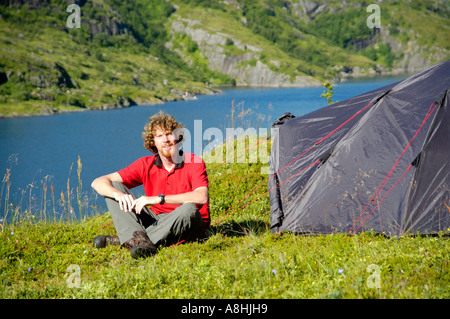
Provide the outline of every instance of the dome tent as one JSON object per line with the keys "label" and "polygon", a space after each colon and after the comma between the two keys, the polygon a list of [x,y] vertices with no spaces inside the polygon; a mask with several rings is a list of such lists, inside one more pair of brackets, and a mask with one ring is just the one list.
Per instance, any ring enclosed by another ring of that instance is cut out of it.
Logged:
{"label": "dome tent", "polygon": [[449,231],[450,225],[450,111],[449,106],[450,60],[438,64],[404,80],[328,106],[300,117],[292,117],[277,127],[278,131],[273,139],[270,157],[269,192],[271,208],[271,229],[272,233],[286,231],[307,234],[327,234],[341,232],[350,234],[370,230],[390,236],[400,236],[404,234],[432,234]]}

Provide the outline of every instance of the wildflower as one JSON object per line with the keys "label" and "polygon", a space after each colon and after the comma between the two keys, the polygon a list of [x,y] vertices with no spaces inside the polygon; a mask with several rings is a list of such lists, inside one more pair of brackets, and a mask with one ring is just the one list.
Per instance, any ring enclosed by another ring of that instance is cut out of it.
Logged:
{"label": "wildflower", "polygon": [[343,273],[345,271],[342,269],[338,269],[338,273],[339,275]]}
{"label": "wildflower", "polygon": [[14,235],[14,232],[13,231],[9,234]]}
{"label": "wildflower", "polygon": [[273,275],[276,275],[277,271],[278,270],[274,269],[272,271]]}
{"label": "wildflower", "polygon": [[28,272],[31,272],[33,268],[31,267],[29,267],[28,270]]}

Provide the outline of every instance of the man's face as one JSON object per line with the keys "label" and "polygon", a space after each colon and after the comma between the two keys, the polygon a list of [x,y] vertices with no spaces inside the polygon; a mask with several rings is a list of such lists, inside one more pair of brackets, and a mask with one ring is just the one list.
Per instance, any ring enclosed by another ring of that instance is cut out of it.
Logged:
{"label": "man's face", "polygon": [[160,156],[165,156],[163,157],[170,158],[176,151],[176,145],[177,141],[175,138],[174,134],[165,130],[157,128],[155,132],[154,137],[155,146],[157,149]]}

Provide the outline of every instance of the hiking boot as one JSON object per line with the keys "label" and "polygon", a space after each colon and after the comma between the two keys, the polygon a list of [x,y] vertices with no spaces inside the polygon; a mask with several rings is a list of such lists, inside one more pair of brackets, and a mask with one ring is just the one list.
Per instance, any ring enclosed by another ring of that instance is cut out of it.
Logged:
{"label": "hiking boot", "polygon": [[157,249],[155,245],[151,242],[147,235],[144,231],[135,231],[132,238],[123,244],[122,246],[129,249],[131,256],[135,259],[148,257],[156,253]]}
{"label": "hiking boot", "polygon": [[100,236],[96,236],[93,241],[93,246],[96,248],[104,248],[109,245],[115,246],[119,246],[120,245],[120,241],[118,236],[98,235]]}
{"label": "hiking boot", "polygon": [[134,259],[145,258],[149,257],[157,253],[157,249],[154,245],[150,246],[146,246],[140,245],[138,246],[132,247],[130,251],[130,254]]}

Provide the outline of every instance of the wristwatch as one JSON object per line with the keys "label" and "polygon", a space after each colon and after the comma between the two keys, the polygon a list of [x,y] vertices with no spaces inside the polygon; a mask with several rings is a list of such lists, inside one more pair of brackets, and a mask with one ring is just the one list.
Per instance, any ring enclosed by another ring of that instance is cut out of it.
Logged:
{"label": "wristwatch", "polygon": [[164,194],[160,194],[157,196],[161,198],[161,202],[160,203],[161,205],[165,203],[165,195]]}

